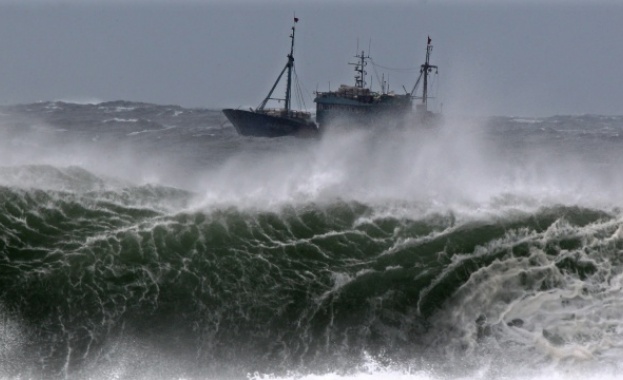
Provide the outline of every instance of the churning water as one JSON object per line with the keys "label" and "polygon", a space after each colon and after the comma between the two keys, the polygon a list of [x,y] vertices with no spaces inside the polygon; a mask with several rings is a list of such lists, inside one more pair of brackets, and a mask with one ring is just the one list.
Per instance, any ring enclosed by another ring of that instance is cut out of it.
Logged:
{"label": "churning water", "polygon": [[623,117],[578,116],[525,119],[502,117],[479,120],[447,120],[440,128],[385,131],[330,131],[317,140],[247,138],[238,136],[218,111],[124,102],[78,105],[57,101],[1,108],[0,126],[0,378],[139,379],[534,379],[619,378],[623,373],[623,175]]}

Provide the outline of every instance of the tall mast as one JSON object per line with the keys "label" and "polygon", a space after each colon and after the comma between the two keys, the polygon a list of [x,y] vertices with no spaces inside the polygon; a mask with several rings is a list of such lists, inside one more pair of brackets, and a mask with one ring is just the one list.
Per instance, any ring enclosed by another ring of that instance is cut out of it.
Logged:
{"label": "tall mast", "polygon": [[358,54],[354,57],[359,59],[359,62],[353,63],[348,63],[351,65],[355,65],[355,72],[357,73],[355,76],[355,87],[360,88],[365,88],[366,84],[365,79],[366,72],[365,67],[367,64],[366,59],[370,59],[370,55],[366,56],[363,50],[359,56]]}
{"label": "tall mast", "polygon": [[414,95],[422,78],[424,79],[422,98],[422,104],[424,109],[427,110],[428,90],[428,76],[433,69],[438,70],[438,66],[429,64],[431,54],[433,49],[433,45],[431,45],[431,39],[429,35],[427,42],[427,51],[426,56],[425,63],[421,65],[420,74],[413,88],[410,93],[412,97],[417,98]]}
{"label": "tall mast", "polygon": [[[288,61],[277,78],[275,82],[267,95],[256,110],[257,111],[263,110],[267,103],[270,99],[277,100],[285,100],[285,107],[286,111],[290,112],[291,102],[291,79],[292,71],[294,63],[293,53],[294,41],[294,36],[295,28],[293,24],[292,30],[292,34],[290,35],[291,41],[291,47],[290,54],[288,54]],[[282,77],[286,70],[288,71],[287,86],[286,90],[285,99],[276,99],[271,97],[273,92],[280,81]],[[298,23],[298,18],[294,17],[294,23]]]}
{"label": "tall mast", "polygon": [[287,68],[288,72],[287,79],[287,83],[285,99],[285,107],[286,111],[290,112],[291,102],[291,90],[292,70],[294,63],[293,51],[294,47],[295,28],[295,24],[298,22],[298,18],[294,17],[294,23],[292,27],[292,32],[290,36],[291,40],[291,48],[290,53],[288,56],[288,61]]}
{"label": "tall mast", "polygon": [[428,90],[428,76],[432,69],[437,69],[437,65],[430,65],[429,63],[430,55],[434,46],[430,44],[432,41],[429,35],[427,42],[427,50],[425,63],[421,67],[421,72],[423,75],[424,82],[423,83],[423,87],[422,102],[426,107],[428,96],[427,94]]}

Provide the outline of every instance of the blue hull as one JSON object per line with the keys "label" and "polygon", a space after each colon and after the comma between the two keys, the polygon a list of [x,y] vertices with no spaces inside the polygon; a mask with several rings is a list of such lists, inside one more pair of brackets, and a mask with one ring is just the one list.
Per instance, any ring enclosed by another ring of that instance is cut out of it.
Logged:
{"label": "blue hull", "polygon": [[231,109],[224,109],[223,112],[228,119],[233,125],[239,134],[244,136],[267,137],[280,137],[285,136],[308,137],[314,137],[318,135],[319,131],[315,123],[309,120],[271,115],[251,111]]}

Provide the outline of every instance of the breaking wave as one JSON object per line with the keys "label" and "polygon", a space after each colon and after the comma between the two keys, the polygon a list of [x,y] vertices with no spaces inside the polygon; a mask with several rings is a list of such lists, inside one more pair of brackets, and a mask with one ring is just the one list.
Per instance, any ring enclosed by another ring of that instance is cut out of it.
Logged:
{"label": "breaking wave", "polygon": [[495,216],[464,217],[453,212],[429,212],[419,204],[401,203],[373,206],[346,200],[318,203],[286,204],[272,210],[197,206],[195,193],[157,185],[133,186],[111,182],[83,169],[43,166],[4,168],[3,178],[43,177],[50,187],[0,185],[0,315],[3,347],[1,377],[109,377],[116,373],[125,378],[243,376],[255,372],[275,375],[367,372],[374,362],[378,371],[426,370],[430,376],[456,376],[471,372],[475,377],[487,362],[486,376],[512,374],[512,368],[565,365],[565,370],[597,367],[620,371],[623,324],[619,311],[623,307],[621,261],[623,225],[620,212],[556,204],[532,211],[508,210]]}

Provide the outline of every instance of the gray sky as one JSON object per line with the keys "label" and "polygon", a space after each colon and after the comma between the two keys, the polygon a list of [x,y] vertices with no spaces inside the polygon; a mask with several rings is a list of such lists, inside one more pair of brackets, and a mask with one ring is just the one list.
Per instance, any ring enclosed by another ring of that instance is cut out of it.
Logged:
{"label": "gray sky", "polygon": [[[0,1],[0,105],[48,100],[93,101],[126,100],[215,108],[258,106],[285,63],[293,14],[299,17],[295,55],[297,72],[307,96],[306,106],[312,108],[313,90],[335,89],[340,83],[353,84],[353,67],[348,65],[356,51],[357,42],[370,53],[376,63],[393,68],[417,68],[424,59],[427,34],[432,37],[434,48],[432,61],[439,66],[438,97],[443,103],[444,112],[471,115],[545,116],[559,114],[623,114],[623,1],[460,1],[309,1],[301,0],[279,1],[150,1],[144,0]],[[377,70],[387,74],[392,89],[402,93],[402,85],[410,89],[417,78],[417,72]]]}

